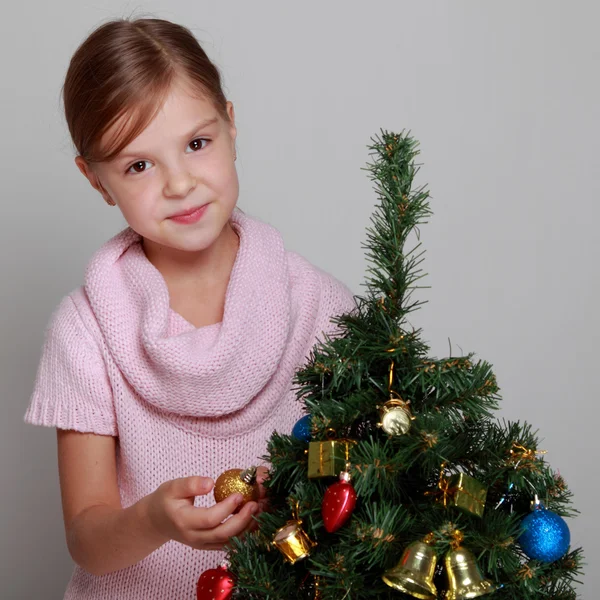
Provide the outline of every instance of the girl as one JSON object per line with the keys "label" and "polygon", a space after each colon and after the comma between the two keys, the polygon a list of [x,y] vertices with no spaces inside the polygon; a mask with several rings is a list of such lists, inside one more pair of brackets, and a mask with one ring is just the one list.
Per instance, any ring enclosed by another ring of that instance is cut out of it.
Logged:
{"label": "girl", "polygon": [[162,19],[119,19],[101,25],[79,46],[70,63],[63,90],[66,119],[77,154],[75,164],[108,204],[119,208],[129,225],[95,252],[87,267],[83,284],[64,297],[50,318],[26,423],[57,427],[59,472],[67,546],[76,565],[64,598],[82,600],[181,600],[194,597],[198,575],[221,562],[228,538],[246,532],[258,507],[253,501],[236,513],[240,498],[232,496],[216,505],[212,499],[213,480],[225,470],[257,464],[274,429],[288,434],[303,411],[292,386],[293,376],[323,332],[333,336],[337,330],[330,318],[356,306],[347,286],[286,248],[277,229],[237,209],[238,179],[234,164],[236,131],[233,106],[222,93],[219,73],[188,29]]}

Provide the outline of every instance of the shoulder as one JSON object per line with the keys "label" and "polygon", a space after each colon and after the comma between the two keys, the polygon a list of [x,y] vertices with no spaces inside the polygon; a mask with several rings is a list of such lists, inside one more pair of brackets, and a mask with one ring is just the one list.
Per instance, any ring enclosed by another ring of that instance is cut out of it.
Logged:
{"label": "shoulder", "polygon": [[290,287],[292,304],[298,313],[301,308],[305,311],[312,311],[316,320],[316,330],[330,329],[330,318],[353,310],[356,305],[354,295],[347,285],[327,271],[312,263],[302,255],[287,248],[279,230],[274,226],[256,217],[249,215],[239,209],[235,212],[234,219],[246,226],[250,225],[262,228],[261,233],[256,236],[271,241],[284,251],[287,268],[287,275]]}
{"label": "shoulder", "polygon": [[62,340],[64,347],[79,351],[83,348],[87,348],[96,354],[101,352],[103,346],[101,333],[87,297],[84,286],[82,285],[65,294],[53,311],[46,328],[46,339]]}
{"label": "shoulder", "polygon": [[338,325],[331,318],[352,312],[356,307],[355,297],[348,286],[332,274],[312,263],[298,253],[288,251],[288,263],[290,270],[290,279],[295,292],[294,296],[302,303],[307,301],[307,296],[313,296],[315,309],[314,335],[325,333],[332,335],[339,331]]}
{"label": "shoulder", "polygon": [[79,287],[63,297],[53,311],[45,330],[44,341],[30,404],[25,415],[25,422],[34,424],[108,435],[117,435],[116,416],[113,403],[113,394],[105,360],[106,356],[102,342],[95,333],[93,317],[83,289]]}
{"label": "shoulder", "polygon": [[291,251],[287,251],[288,259],[288,263],[290,267],[290,276],[293,282],[298,282],[311,278],[318,284],[322,300],[329,302],[334,302],[343,304],[350,310],[355,304],[354,295],[348,286],[332,274],[320,267],[312,263],[307,259],[298,253]]}

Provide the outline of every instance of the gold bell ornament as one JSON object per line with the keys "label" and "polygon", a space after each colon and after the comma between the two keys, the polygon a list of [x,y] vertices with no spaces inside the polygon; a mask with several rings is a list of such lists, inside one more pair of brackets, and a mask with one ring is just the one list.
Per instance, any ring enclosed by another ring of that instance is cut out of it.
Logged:
{"label": "gold bell ornament", "polygon": [[272,543],[283,555],[287,562],[292,564],[308,556],[313,547],[317,544],[311,540],[301,526],[302,521],[299,517],[298,503],[296,507],[291,519],[282,527],[275,532]]}
{"label": "gold bell ornament", "polygon": [[496,586],[490,581],[485,579],[482,575],[480,571],[473,555],[468,549],[459,546],[448,552],[445,558],[445,566],[448,578],[448,588],[446,595],[446,600],[464,600],[479,597],[496,591]]}
{"label": "gold bell ornament", "polygon": [[382,578],[385,583],[392,588],[423,600],[435,600],[437,596],[437,591],[433,581],[437,558],[435,551],[427,542],[425,537],[425,540],[413,542],[405,549],[401,558],[397,565],[383,574]]}
{"label": "gold bell ornament", "polygon": [[220,502],[232,494],[239,493],[243,495],[243,501],[236,509],[235,513],[242,508],[248,501],[259,501],[259,487],[256,480],[257,472],[257,468],[253,466],[245,470],[239,469],[232,469],[224,472],[216,480],[213,492],[214,496],[216,502]]}
{"label": "gold bell ornament", "polygon": [[402,399],[392,388],[394,363],[392,362],[390,366],[389,377],[389,386],[390,399],[381,405],[376,405],[379,412],[379,420],[377,427],[382,428],[384,432],[391,436],[405,435],[409,430],[411,426],[411,421],[416,418],[411,414],[409,407],[409,402]]}

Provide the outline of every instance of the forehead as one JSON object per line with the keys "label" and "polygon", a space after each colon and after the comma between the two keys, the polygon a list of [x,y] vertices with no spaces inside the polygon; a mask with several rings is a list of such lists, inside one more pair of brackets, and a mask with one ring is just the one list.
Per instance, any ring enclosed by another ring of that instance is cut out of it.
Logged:
{"label": "forehead", "polygon": [[120,147],[127,138],[126,145],[122,147],[117,158],[128,152],[135,153],[171,137],[175,140],[190,134],[190,128],[202,121],[217,118],[217,123],[212,127],[219,127],[222,120],[212,102],[190,84],[176,80],[166,92],[152,100],[132,105],[112,124],[102,136],[101,147]]}

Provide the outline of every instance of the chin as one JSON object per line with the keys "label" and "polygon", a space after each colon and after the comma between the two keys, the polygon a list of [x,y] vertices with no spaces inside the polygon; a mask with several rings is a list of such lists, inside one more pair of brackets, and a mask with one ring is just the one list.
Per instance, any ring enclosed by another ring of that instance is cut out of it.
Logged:
{"label": "chin", "polygon": [[162,243],[162,245],[175,249],[187,252],[200,252],[208,248],[218,239],[218,232],[205,232],[197,233],[197,235],[189,234],[188,235],[169,239]]}

